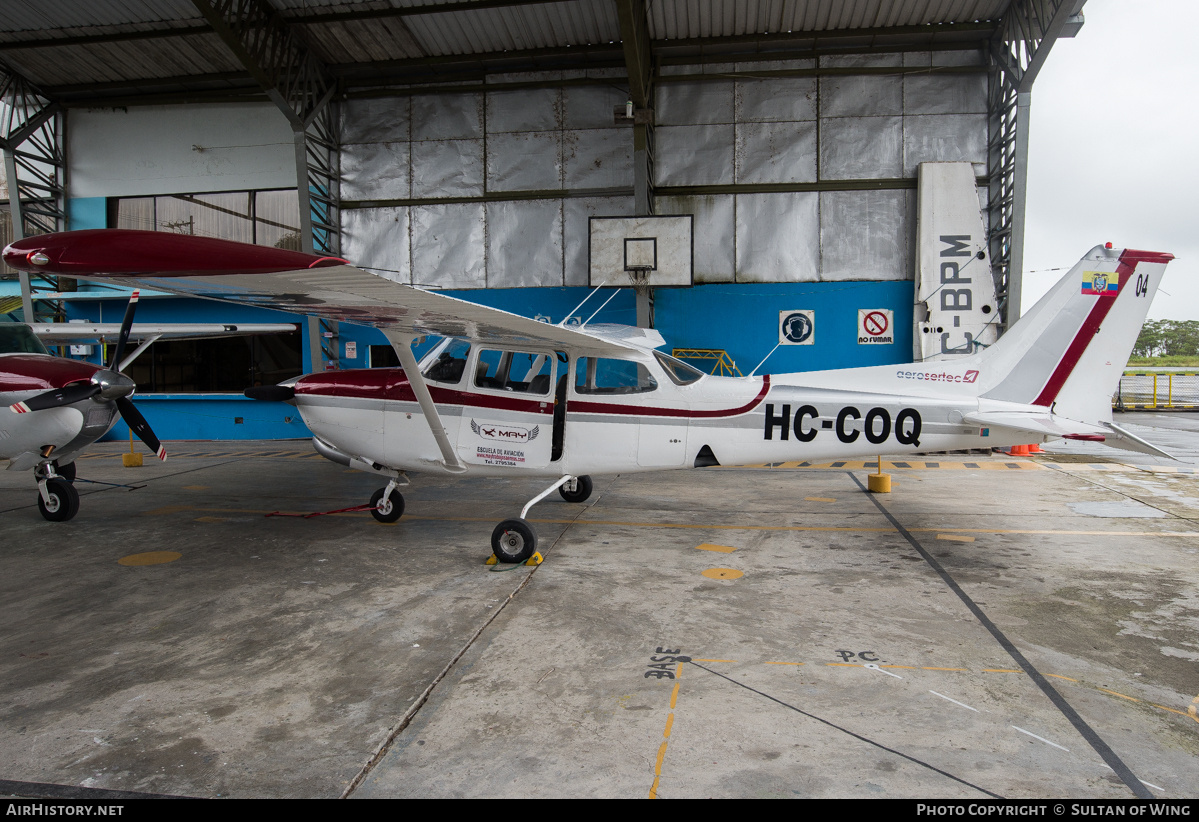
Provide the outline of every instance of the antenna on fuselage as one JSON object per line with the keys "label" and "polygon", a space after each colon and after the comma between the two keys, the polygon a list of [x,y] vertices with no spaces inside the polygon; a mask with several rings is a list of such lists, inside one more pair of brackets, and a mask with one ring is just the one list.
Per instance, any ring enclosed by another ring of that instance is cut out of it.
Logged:
{"label": "antenna on fuselage", "polygon": [[558,327],[564,327],[567,320],[587,302],[606,282],[606,279],[593,289],[576,307],[566,314],[564,318],[558,325]]}
{"label": "antenna on fuselage", "polygon": [[781,340],[758,364],[750,373],[748,377],[754,377],[757,371],[781,345]]}
{"label": "antenna on fuselage", "polygon": [[611,296],[585,321],[581,324],[580,328],[585,326],[601,311],[614,297],[620,293],[620,288],[615,288]]}

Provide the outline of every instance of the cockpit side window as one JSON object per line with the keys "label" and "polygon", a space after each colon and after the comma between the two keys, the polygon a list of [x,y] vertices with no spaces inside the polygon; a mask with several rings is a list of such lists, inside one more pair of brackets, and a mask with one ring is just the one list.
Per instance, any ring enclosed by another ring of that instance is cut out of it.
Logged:
{"label": "cockpit side window", "polygon": [[452,384],[459,383],[464,373],[471,346],[469,342],[465,340],[453,339],[441,349],[422,373],[425,378],[437,382]]}
{"label": "cockpit side window", "polygon": [[0,354],[11,353],[45,354],[49,353],[41,341],[28,326],[18,323],[1,323],[0,328]]}
{"label": "cockpit side window", "polygon": [[646,366],[638,361],[607,358],[581,357],[576,361],[575,382],[575,390],[576,394],[603,395],[630,394],[651,392],[657,389],[657,382]]}
{"label": "cockpit side window", "polygon": [[668,377],[678,385],[690,385],[706,375],[701,371],[671,356],[655,351],[654,356],[663,367]]}

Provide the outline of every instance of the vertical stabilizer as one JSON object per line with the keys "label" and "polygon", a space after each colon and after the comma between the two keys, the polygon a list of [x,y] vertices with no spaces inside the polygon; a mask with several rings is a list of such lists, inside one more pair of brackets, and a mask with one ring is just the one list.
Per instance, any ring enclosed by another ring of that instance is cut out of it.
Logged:
{"label": "vertical stabilizer", "polygon": [[1050,408],[1055,415],[1086,423],[1111,422],[1111,399],[1172,254],[1095,247],[997,343],[978,357],[980,370],[989,377],[981,397]]}

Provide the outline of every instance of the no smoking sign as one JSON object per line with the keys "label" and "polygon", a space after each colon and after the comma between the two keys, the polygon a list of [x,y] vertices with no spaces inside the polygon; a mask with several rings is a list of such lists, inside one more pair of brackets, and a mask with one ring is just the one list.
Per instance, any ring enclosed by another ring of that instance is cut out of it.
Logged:
{"label": "no smoking sign", "polygon": [[893,322],[893,312],[889,309],[858,309],[858,344],[890,344],[894,343]]}

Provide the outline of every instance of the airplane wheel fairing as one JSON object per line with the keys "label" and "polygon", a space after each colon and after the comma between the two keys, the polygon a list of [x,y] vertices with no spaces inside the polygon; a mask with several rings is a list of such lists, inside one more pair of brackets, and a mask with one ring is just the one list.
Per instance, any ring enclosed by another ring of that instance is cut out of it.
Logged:
{"label": "airplane wheel fairing", "polygon": [[38,494],[38,503],[39,509],[44,518],[50,521],[60,522],[69,520],[75,516],[79,507],[79,495],[70,483],[63,479],[55,478],[47,481],[47,491],[50,498],[49,504]]}
{"label": "airplane wheel fairing", "polygon": [[494,554],[498,561],[508,563],[519,563],[528,559],[534,554],[536,543],[536,537],[532,529],[525,520],[517,518],[503,521],[497,526],[493,532],[491,541]]}
{"label": "airplane wheel fairing", "polygon": [[377,491],[373,494],[370,502],[372,515],[378,522],[389,523],[398,521],[404,513],[405,503],[402,494],[394,490],[388,498],[384,501],[385,488]]}
{"label": "airplane wheel fairing", "polygon": [[593,490],[593,483],[590,476],[583,475],[575,478],[575,490],[570,492],[567,488],[569,483],[560,486],[559,491],[561,496],[565,501],[573,503],[581,503],[586,501],[590,496]]}

